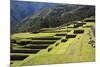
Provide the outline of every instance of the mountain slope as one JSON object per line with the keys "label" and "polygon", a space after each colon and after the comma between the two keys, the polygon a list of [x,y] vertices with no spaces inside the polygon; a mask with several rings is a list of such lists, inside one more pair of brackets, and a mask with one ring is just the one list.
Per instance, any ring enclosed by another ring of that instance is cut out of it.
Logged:
{"label": "mountain slope", "polygon": [[32,16],[31,15],[36,13],[43,9],[51,7],[56,5],[57,4],[44,3],[34,2],[20,1],[11,1],[11,22],[17,22],[23,19],[28,16]]}
{"label": "mountain slope", "polygon": [[94,16],[95,14],[95,7],[93,6],[83,5],[85,6],[79,5],[59,5],[54,8],[50,8],[42,10],[42,11],[35,15],[28,17],[23,20],[18,24],[17,24],[16,28],[14,32],[34,32],[39,31],[40,28],[47,27],[55,27],[65,23],[67,23],[71,21],[78,20],[80,20],[87,17]]}
{"label": "mountain slope", "polygon": [[53,7],[57,4],[45,3],[35,2],[21,1],[17,1],[11,0],[11,8],[10,6],[11,10],[11,29],[13,30],[15,28],[16,24],[20,22],[22,20],[27,17],[35,14],[36,13],[37,13],[42,10],[46,8]]}

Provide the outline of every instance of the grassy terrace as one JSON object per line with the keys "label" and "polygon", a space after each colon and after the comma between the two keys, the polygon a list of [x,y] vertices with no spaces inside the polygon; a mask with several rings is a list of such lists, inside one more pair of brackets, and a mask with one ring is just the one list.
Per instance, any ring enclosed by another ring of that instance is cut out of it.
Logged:
{"label": "grassy terrace", "polygon": [[[42,29],[39,33],[35,33],[37,34],[26,32],[28,33],[17,33],[13,35],[11,35],[11,40],[15,40],[11,43],[11,67],[25,66],[29,65],[46,64],[52,64],[65,63],[82,62],[90,62],[95,61],[95,37],[91,28],[93,25],[95,28],[95,24],[92,19],[90,22],[91,19],[88,18],[83,20],[84,24],[83,25],[79,25],[78,27],[74,27],[74,24],[67,25],[60,27],[62,26],[56,28],[52,28],[48,30],[49,29]],[[88,22],[85,20],[90,20]],[[79,23],[76,23],[77,26]]]}

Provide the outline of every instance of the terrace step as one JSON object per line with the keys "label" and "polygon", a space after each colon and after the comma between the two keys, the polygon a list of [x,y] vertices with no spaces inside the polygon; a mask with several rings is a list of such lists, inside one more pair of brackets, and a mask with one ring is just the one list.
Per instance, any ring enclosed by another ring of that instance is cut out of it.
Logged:
{"label": "terrace step", "polygon": [[12,39],[11,38],[11,43],[16,43],[16,40]]}
{"label": "terrace step", "polygon": [[10,62],[10,64],[13,64],[13,62]]}
{"label": "terrace step", "polygon": [[85,26],[82,27],[84,28],[91,28],[91,26],[87,25]]}
{"label": "terrace step", "polygon": [[74,34],[80,34],[84,33],[84,30],[74,30]]}
{"label": "terrace step", "polygon": [[68,40],[66,39],[62,39],[61,42],[66,42]]}
{"label": "terrace step", "polygon": [[27,55],[11,55],[10,58],[10,60],[23,60],[29,56]]}
{"label": "terrace step", "polygon": [[21,45],[32,44],[53,44],[57,41],[55,40],[50,40],[52,41],[48,40],[46,41],[40,40],[42,41],[35,40],[37,41],[32,40],[34,41],[24,41],[18,42],[16,43]]}
{"label": "terrace step", "polygon": [[57,38],[51,37],[42,37],[40,38],[32,38],[32,40],[59,40],[60,38],[55,37]]}
{"label": "terrace step", "polygon": [[55,33],[64,32],[68,32],[65,30],[61,30],[57,31],[55,30],[53,31],[42,31],[42,33]]}
{"label": "terrace step", "polygon": [[65,36],[67,34],[57,34],[54,36]]}
{"label": "terrace step", "polygon": [[95,22],[95,19],[91,19],[89,20],[84,20],[84,22]]}
{"label": "terrace step", "polygon": [[36,46],[48,46],[52,44],[27,44],[24,46],[33,46],[31,45]]}
{"label": "terrace step", "polygon": [[45,49],[49,46],[45,45],[33,45],[29,46],[24,46],[24,48],[28,48],[35,49]]}
{"label": "terrace step", "polygon": [[75,38],[77,36],[73,34],[69,34],[71,35],[66,35],[66,38]]}
{"label": "terrace step", "polygon": [[11,49],[11,53],[36,53],[41,49],[26,49],[28,50],[24,49],[26,50],[17,49],[13,49],[12,51]]}

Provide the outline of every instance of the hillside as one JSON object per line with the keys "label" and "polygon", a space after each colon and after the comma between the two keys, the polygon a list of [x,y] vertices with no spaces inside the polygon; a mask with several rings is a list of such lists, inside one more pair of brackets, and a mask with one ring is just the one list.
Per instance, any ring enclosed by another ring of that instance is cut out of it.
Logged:
{"label": "hillside", "polygon": [[51,8],[55,6],[56,6],[56,4],[44,3],[35,2],[21,1],[11,0],[11,5],[10,3],[11,8],[10,6],[11,10],[11,19],[10,17],[11,21],[11,28],[12,32],[14,28],[15,29],[16,24],[20,22],[22,20],[27,17],[35,14],[36,13],[37,13],[46,8],[50,8],[49,7]]}
{"label": "hillside", "polygon": [[70,21],[81,20],[87,17],[94,16],[95,14],[95,6],[91,6],[85,5],[84,6],[80,5],[74,5],[70,4],[70,5],[68,4],[66,5],[60,5],[53,7],[55,8],[50,8],[44,9],[34,15],[24,18],[23,20],[16,25],[14,32],[39,32],[39,29],[47,27],[46,28],[50,27],[48,28],[52,27],[56,27],[62,25],[62,24],[70,22]]}
{"label": "hillside", "polygon": [[[12,11],[11,18],[11,23],[10,50],[10,66],[13,67],[27,66],[45,64],[52,64],[67,63],[86,62],[94,62],[95,60],[95,46],[96,48],[95,41],[95,6],[89,5],[81,5],[67,4],[41,3],[43,2],[39,3],[36,4],[35,2],[31,3],[27,2],[27,4],[21,3],[20,5],[16,5],[19,7],[14,7],[10,10]],[[15,19],[16,18],[21,20],[16,21]],[[13,20],[17,22],[12,22],[12,20]],[[34,3],[34,7],[33,5]],[[36,13],[35,11],[36,9]]]}
{"label": "hillside", "polygon": [[33,33],[28,32],[26,33],[17,33],[12,35],[11,38],[11,42],[10,46],[11,50],[10,58],[11,62],[10,61],[11,67],[13,67],[30,66],[44,64],[55,64],[68,63],[85,62],[94,62],[95,60],[95,37],[94,35],[95,31],[93,31],[95,28],[95,21],[93,17],[88,17],[90,18],[85,18],[85,19],[80,21],[76,21],[76,23],[65,24],[55,28],[45,28],[41,29],[41,32],[35,34]]}

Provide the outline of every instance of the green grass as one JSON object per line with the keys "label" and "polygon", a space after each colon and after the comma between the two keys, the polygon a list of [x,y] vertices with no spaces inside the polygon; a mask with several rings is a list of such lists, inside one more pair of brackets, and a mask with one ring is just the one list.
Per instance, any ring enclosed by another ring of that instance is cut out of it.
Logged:
{"label": "green grass", "polygon": [[[83,28],[82,26],[78,28],[67,28],[59,30],[58,28],[59,31],[64,30],[72,30],[69,32],[65,32],[65,33],[70,34],[74,34],[73,31],[79,29],[83,29],[85,32],[81,34],[76,34],[78,35],[74,38],[70,38],[66,40],[68,41],[64,42],[61,42],[61,39],[65,38],[65,36],[62,36],[60,40],[58,40],[53,44],[51,44],[48,48],[40,50],[37,54],[29,54],[29,57],[25,59],[22,61],[14,61],[14,64],[11,65],[11,67],[26,66],[41,64],[53,64],[64,63],[83,62],[91,62],[95,61],[95,48],[92,47],[90,43],[89,45],[90,38],[91,36],[91,39],[95,41],[95,38],[91,29],[92,28]],[[17,39],[23,39],[18,41],[27,41],[29,40],[30,42],[30,39],[26,39],[26,38],[30,38],[35,37],[33,38],[37,37],[35,38],[44,37],[58,37],[54,35],[59,33],[57,32],[55,33],[40,33],[36,34],[28,33],[18,33],[11,36],[11,38],[16,40]],[[95,26],[95,23],[89,22],[87,22],[85,26]],[[17,53],[13,53],[13,55],[22,55],[24,54]],[[21,48],[20,47],[18,48],[18,45],[17,47],[15,46],[12,47],[19,49],[26,50]],[[47,40],[31,40],[34,41],[49,41]],[[48,52],[49,47],[50,48],[54,48],[52,50]],[[56,45],[58,42],[59,44],[56,47]],[[59,32],[63,34],[64,34],[64,32]],[[72,25],[74,24],[70,25],[70,26],[74,26]],[[51,41],[53,41],[52,39]]]}
{"label": "green grass", "polygon": [[38,37],[42,37],[47,36],[49,37],[54,35],[54,33],[49,33],[51,34],[47,33],[43,33],[33,34],[28,32],[26,33],[19,33],[11,35],[11,39],[15,39],[26,38]]}
{"label": "green grass", "polygon": [[87,30],[85,34],[83,34],[83,35],[80,40],[80,41],[76,39],[74,40],[70,40],[68,44],[68,42],[64,43],[61,43],[61,46],[59,43],[59,46],[54,48],[53,50],[48,53],[44,54],[40,54],[34,57],[31,56],[24,61],[23,62],[21,65],[26,65],[41,64],[46,64],[57,63],[72,62],[80,62],[91,61],[95,61],[95,54],[94,56],[95,52],[94,48],[91,47],[90,44],[89,45],[87,41],[89,40],[89,36],[86,36]]}

